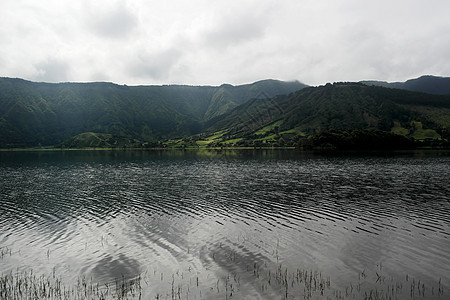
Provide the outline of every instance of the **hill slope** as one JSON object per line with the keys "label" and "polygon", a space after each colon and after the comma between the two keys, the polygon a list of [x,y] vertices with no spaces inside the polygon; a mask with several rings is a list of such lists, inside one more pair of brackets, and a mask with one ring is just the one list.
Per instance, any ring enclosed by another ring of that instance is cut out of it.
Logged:
{"label": "hill slope", "polygon": [[31,82],[19,79],[0,78],[0,147],[24,147],[59,144],[79,134],[89,132],[108,134],[145,141],[151,141],[194,134],[201,131],[203,122],[226,112],[242,104],[251,98],[268,97],[293,92],[306,86],[298,82],[284,82],[273,80],[267,80],[241,86],[224,85],[220,87],[175,85],[171,86],[121,86],[110,83],[70,83],[52,84]]}
{"label": "hill slope", "polygon": [[450,96],[441,96],[373,86],[367,86],[360,83],[338,83],[317,87],[306,88],[286,96],[280,96],[270,99],[255,99],[209,122],[209,133],[222,132],[221,140],[216,139],[215,143],[225,143],[229,140],[243,144],[250,143],[254,144],[287,142],[291,145],[304,137],[323,132],[338,130],[361,130],[374,129],[419,139],[447,137],[450,130]]}
{"label": "hill slope", "polygon": [[435,140],[448,139],[450,131],[450,95],[437,95],[356,83],[338,83],[317,87],[308,87],[298,82],[286,82],[266,80],[242,86],[222,85],[218,87],[204,86],[121,86],[110,83],[66,83],[56,84],[36,83],[18,79],[0,78],[0,148],[13,147],[27,147],[63,144],[68,147],[112,147],[135,146],[145,142],[150,146],[175,138],[173,144],[198,146],[248,145],[252,146],[271,145],[290,146],[305,142],[309,136],[313,141],[334,140],[344,137],[347,142],[370,140],[373,146],[383,139],[402,144],[406,140],[398,140],[398,136],[418,140]]}

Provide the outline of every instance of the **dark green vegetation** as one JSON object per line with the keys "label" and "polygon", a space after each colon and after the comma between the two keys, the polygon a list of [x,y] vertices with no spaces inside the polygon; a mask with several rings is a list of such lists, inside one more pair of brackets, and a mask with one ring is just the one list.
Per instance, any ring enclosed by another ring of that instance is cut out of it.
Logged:
{"label": "dark green vegetation", "polygon": [[272,80],[267,80],[240,86],[223,85],[219,87],[195,86],[121,86],[109,83],[69,83],[53,84],[29,82],[19,79],[0,78],[0,147],[27,147],[56,145],[61,144],[70,139],[69,144],[75,146],[74,141],[81,141],[80,146],[91,146],[91,136],[86,134],[81,136],[76,135],[90,132],[113,135],[101,138],[105,142],[93,143],[97,146],[121,145],[125,139],[132,139],[132,147],[137,139],[142,142],[153,142],[175,137],[189,136],[201,132],[203,122],[228,111],[252,98],[265,97],[272,97],[279,94],[286,94],[306,86],[298,82],[283,82]]}
{"label": "dark green vegetation", "polygon": [[[266,145],[289,146],[299,146],[349,148],[372,148],[376,146],[380,148],[397,148],[397,146],[413,146],[412,141],[425,141],[443,143],[449,138],[450,120],[450,96],[436,95],[364,85],[360,83],[336,83],[318,87],[306,88],[291,94],[267,99],[255,99],[213,120],[208,128],[212,132],[221,132],[224,140],[230,140],[239,145],[252,145],[257,147]],[[215,143],[224,143],[216,138]]]}
{"label": "dark green vegetation", "polygon": [[423,76],[415,79],[408,80],[405,82],[396,82],[390,83],[382,81],[362,81],[360,82],[369,85],[379,86],[391,88],[402,89],[411,91],[422,92],[431,94],[446,95],[450,94],[450,78],[446,77],[427,76]]}
{"label": "dark green vegetation", "polygon": [[[86,84],[66,83],[57,84],[35,83],[17,79],[0,79],[0,148],[50,146],[69,148],[95,147],[100,148],[131,147],[223,147],[236,146],[259,147],[289,147],[355,149],[409,148],[417,146],[448,146],[450,123],[450,95],[437,95],[450,92],[450,79],[426,76],[400,84],[379,84],[395,88],[367,85],[360,83],[338,83],[317,87],[308,87],[298,82],[285,82],[267,80],[240,86],[223,85],[218,87],[198,86],[121,86],[109,83],[90,83]],[[424,91],[429,93],[408,91],[399,88]]]}

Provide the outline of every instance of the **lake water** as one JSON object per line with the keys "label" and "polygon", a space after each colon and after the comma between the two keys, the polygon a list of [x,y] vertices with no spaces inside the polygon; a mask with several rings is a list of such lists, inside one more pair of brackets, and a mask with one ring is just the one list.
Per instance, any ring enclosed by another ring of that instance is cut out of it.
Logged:
{"label": "lake water", "polygon": [[81,289],[98,285],[97,292],[89,291],[92,296],[102,294],[118,298],[116,287],[122,282],[122,296],[150,299],[327,299],[360,299],[372,295],[384,299],[446,299],[450,294],[450,158],[448,153],[411,152],[374,155],[317,155],[286,151],[153,151],[146,152],[82,151],[42,152],[0,152],[0,276],[13,282],[15,277],[29,278],[27,274],[46,279],[49,286],[60,280],[75,299]]}

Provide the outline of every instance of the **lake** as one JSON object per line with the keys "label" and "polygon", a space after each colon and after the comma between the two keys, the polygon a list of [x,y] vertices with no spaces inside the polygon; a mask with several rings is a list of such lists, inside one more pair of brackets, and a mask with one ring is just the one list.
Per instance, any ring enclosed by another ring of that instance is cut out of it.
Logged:
{"label": "lake", "polygon": [[[370,296],[377,299],[446,299],[450,294],[450,159],[449,152],[420,152],[326,155],[289,151],[66,151],[0,152],[0,274],[5,285],[0,288],[4,298],[19,291],[19,286],[28,280],[40,282],[42,295],[98,298],[191,299],[360,299]],[[33,293],[31,286],[22,287],[20,293]]]}

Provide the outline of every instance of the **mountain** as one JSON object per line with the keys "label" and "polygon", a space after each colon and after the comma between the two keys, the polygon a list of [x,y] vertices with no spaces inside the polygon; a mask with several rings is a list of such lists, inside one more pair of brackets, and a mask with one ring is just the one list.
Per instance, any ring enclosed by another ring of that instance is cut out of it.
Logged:
{"label": "mountain", "polygon": [[[130,86],[107,83],[63,83],[55,84],[31,82],[20,79],[0,78],[0,147],[31,147],[41,145],[45,146],[60,144],[76,136],[84,133],[107,134],[115,137],[113,144],[123,144],[123,138],[141,141],[153,141],[196,134],[201,131],[204,122],[227,112],[253,98],[269,98],[281,94],[285,94],[307,87],[299,82],[284,82],[273,80],[266,80],[241,86],[223,85],[219,87],[171,85],[161,86]],[[112,138],[107,138],[109,144]]]}
{"label": "mountain", "polygon": [[231,140],[233,144],[250,145],[272,144],[285,145],[293,145],[308,136],[332,131],[373,130],[388,132],[418,140],[449,138],[450,126],[450,95],[434,95],[376,86],[368,86],[361,83],[336,83],[323,86],[306,88],[290,94],[269,99],[254,99],[208,122],[208,132],[214,134],[221,133],[220,137],[210,140],[204,135],[211,145],[226,144]]}
{"label": "mountain", "polygon": [[[315,87],[307,87],[299,82],[284,82],[273,80],[265,80],[246,85],[196,86],[175,85],[155,86],[130,86],[107,83],[65,83],[55,84],[30,82],[20,79],[0,78],[0,148],[45,146],[58,145],[62,147],[149,147],[172,146],[178,147],[195,146],[285,146],[332,145],[343,148],[393,146],[409,145],[411,141],[426,141],[430,143],[442,143],[450,138],[450,95],[441,95],[358,83],[338,83]],[[421,77],[404,83],[410,87],[431,87],[436,78]],[[443,85],[439,85],[439,91],[444,91]]]}
{"label": "mountain", "polygon": [[412,91],[427,93],[431,94],[446,95],[450,94],[450,77],[441,77],[431,76],[427,75],[414,79],[407,80],[406,82],[396,82],[390,83],[382,81],[361,81],[361,83],[368,85],[372,85],[386,87],[391,88],[402,89]]}

